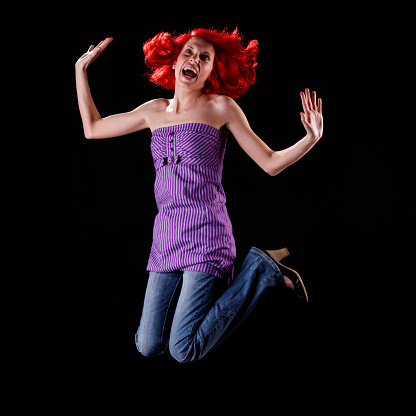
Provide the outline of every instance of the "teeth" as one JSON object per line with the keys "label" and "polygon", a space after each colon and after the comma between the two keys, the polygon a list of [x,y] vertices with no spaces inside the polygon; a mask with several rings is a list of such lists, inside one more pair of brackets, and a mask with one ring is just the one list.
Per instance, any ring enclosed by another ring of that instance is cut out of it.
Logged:
{"label": "teeth", "polygon": [[196,74],[197,76],[197,71],[193,68],[189,67],[185,67],[184,70],[185,72],[185,70],[189,70]]}

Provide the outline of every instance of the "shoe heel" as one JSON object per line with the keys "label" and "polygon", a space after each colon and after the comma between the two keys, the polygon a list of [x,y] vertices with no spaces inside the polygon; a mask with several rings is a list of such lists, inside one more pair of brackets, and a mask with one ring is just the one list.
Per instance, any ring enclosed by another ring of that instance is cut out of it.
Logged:
{"label": "shoe heel", "polygon": [[265,250],[273,260],[279,262],[286,257],[290,255],[290,254],[287,248],[282,248],[284,249],[272,250]]}

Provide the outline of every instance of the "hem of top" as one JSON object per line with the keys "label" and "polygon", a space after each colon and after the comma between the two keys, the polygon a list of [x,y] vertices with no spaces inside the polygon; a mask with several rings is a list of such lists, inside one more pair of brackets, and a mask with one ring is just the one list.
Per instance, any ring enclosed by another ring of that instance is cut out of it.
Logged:
{"label": "hem of top", "polygon": [[221,270],[214,266],[209,264],[200,263],[200,264],[191,265],[173,270],[166,271],[166,270],[160,271],[162,270],[153,270],[152,268],[148,268],[145,270],[149,272],[164,273],[170,273],[174,271],[194,271],[206,273],[225,280],[229,282],[232,280],[232,273],[227,274]]}
{"label": "hem of top", "polygon": [[204,131],[211,130],[211,129],[220,134],[222,134],[220,130],[208,124],[204,123],[194,122],[196,123],[183,123],[166,126],[159,127],[153,130],[152,129],[152,134],[155,132],[159,131],[164,132],[169,132],[173,130],[183,131],[186,130],[192,129],[192,127],[195,128],[198,126],[203,128]]}
{"label": "hem of top", "polygon": [[230,280],[231,278],[231,274],[229,275],[224,272],[216,267],[209,264],[194,264],[196,265],[192,265],[179,269],[182,271],[196,271],[206,273],[225,280]]}

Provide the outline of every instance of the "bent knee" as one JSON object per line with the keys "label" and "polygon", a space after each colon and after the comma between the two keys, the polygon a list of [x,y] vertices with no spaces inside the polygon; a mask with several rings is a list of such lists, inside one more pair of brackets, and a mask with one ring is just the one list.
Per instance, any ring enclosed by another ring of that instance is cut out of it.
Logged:
{"label": "bent knee", "polygon": [[171,348],[170,346],[169,350],[171,355],[177,362],[181,363],[185,363],[192,362],[193,360],[188,358],[187,354],[175,348]]}
{"label": "bent knee", "polygon": [[153,339],[144,336],[140,334],[140,331],[138,331],[135,336],[135,341],[137,350],[144,356],[149,357],[154,357],[163,354],[166,349],[166,346],[164,346],[159,342]]}
{"label": "bent knee", "polygon": [[193,346],[194,345],[185,345],[169,343],[169,351],[171,355],[177,362],[182,363],[187,363],[199,360],[201,357]]}

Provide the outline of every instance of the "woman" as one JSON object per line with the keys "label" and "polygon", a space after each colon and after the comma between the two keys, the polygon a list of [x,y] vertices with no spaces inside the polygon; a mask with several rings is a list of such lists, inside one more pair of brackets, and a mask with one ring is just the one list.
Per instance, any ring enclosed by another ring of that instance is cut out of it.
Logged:
{"label": "woman", "polygon": [[[243,112],[233,99],[244,94],[255,81],[258,49],[257,40],[250,41],[245,47],[237,29],[233,32],[198,29],[176,37],[163,32],[146,42],[143,48],[146,62],[150,68],[148,76],[151,81],[168,89],[175,89],[172,99],[157,99],[145,103],[130,112],[102,118],[95,106],[89,90],[86,69],[114,39],[108,38],[91,48],[76,62],[76,83],[79,106],[86,139],[100,139],[124,135],[147,128],[152,131],[151,149],[156,171],[155,196],[159,212],[155,219],[152,244],[148,265],[149,277],[140,324],[136,336],[137,349],[145,356],[161,355],[169,347],[171,355],[180,363],[200,359],[215,347],[250,314],[267,288],[278,285],[290,288],[301,298],[307,299],[306,290],[298,273],[282,265],[280,261],[289,254],[287,249],[264,251],[252,247],[242,264],[241,269],[235,278],[233,269],[236,253],[231,224],[225,205],[225,195],[221,183],[222,166],[226,140],[225,131],[230,131],[245,152],[267,173],[274,176],[306,154],[321,138],[323,131],[322,101],[307,89],[301,96],[303,111],[301,121],[306,131],[306,136],[287,149],[274,152],[253,132]],[[222,282],[233,281],[221,294]]]}

